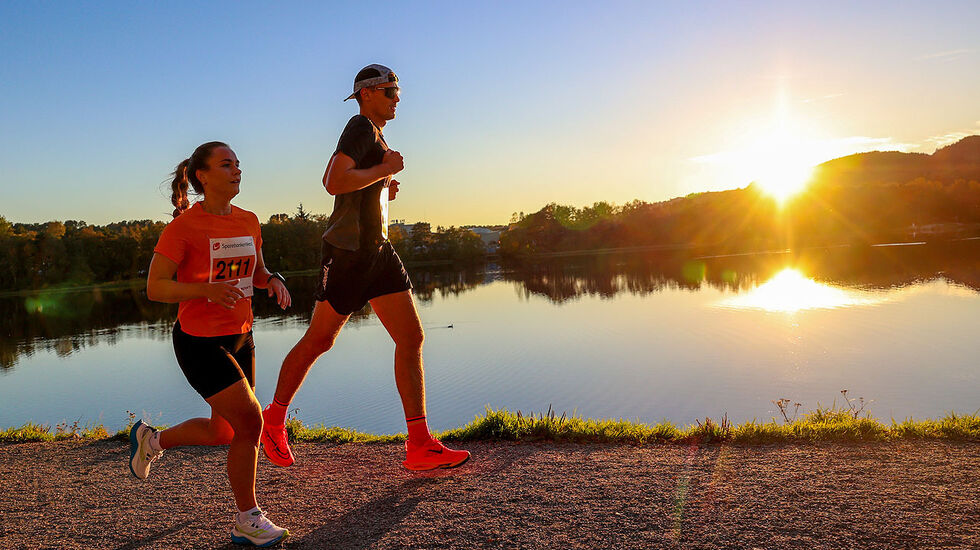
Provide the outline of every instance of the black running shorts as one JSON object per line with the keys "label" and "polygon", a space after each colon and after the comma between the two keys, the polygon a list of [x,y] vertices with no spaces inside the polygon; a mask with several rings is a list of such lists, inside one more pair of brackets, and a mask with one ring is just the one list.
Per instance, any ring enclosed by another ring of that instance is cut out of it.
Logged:
{"label": "black running shorts", "polygon": [[207,399],[243,379],[254,389],[255,349],[251,331],[241,334],[210,337],[201,337],[190,335],[182,331],[178,320],[173,329],[173,344],[178,363],[189,383],[201,396]]}
{"label": "black running shorts", "polygon": [[322,247],[322,254],[319,284],[314,292],[314,298],[318,301],[327,301],[338,314],[349,315],[361,309],[372,299],[384,295],[411,290],[412,285],[404,266],[389,241],[385,240],[377,249],[351,251],[335,247],[324,241]]}

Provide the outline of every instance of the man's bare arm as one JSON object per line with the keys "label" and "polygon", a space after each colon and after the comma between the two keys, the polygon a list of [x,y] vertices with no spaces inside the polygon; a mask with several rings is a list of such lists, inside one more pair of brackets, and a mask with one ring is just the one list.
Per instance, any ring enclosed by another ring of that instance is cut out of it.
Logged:
{"label": "man's bare arm", "polygon": [[362,189],[378,181],[394,174],[402,170],[404,166],[401,154],[392,150],[387,150],[381,163],[370,168],[364,169],[355,169],[355,160],[343,153],[337,153],[330,159],[323,178],[323,183],[328,193],[334,195],[352,192]]}

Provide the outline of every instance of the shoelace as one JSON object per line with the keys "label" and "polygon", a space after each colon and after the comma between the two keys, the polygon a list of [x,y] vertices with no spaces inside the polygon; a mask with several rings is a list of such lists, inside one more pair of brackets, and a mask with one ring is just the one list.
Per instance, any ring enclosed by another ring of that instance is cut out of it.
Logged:
{"label": "shoelace", "polygon": [[267,530],[272,528],[276,526],[264,515],[264,511],[251,515],[248,520],[251,526],[263,530]]}

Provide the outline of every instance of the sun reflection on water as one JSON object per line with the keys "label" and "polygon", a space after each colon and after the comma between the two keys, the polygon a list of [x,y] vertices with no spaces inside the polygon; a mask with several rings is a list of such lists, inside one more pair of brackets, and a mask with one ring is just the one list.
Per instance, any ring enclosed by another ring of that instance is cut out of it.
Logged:
{"label": "sun reflection on water", "polygon": [[718,304],[722,307],[741,309],[758,309],[772,312],[793,313],[803,310],[820,309],[832,309],[875,304],[880,302],[884,299],[870,293],[843,289],[819,283],[806,277],[794,268],[786,268],[775,275],[769,280],[748,292],[726,299]]}

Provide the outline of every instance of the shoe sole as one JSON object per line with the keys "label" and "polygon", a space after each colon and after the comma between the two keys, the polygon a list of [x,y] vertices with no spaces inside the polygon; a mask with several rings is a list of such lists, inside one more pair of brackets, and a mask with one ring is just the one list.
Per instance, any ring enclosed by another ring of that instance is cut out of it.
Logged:
{"label": "shoe sole", "polygon": [[138,427],[144,423],[140,419],[132,428],[130,432],[130,439],[131,451],[130,455],[129,468],[133,476],[142,480],[136,473],[133,467],[133,461],[138,450],[138,444],[137,435]]}
{"label": "shoe sole", "polygon": [[266,431],[263,429],[261,438],[260,438],[264,454],[274,465],[282,467],[290,467],[294,462],[294,460],[290,460],[280,455],[280,450],[272,438],[266,435]]}
{"label": "shoe sole", "polygon": [[472,457],[468,455],[462,460],[455,463],[435,464],[422,466],[414,465],[416,466],[411,466],[403,462],[403,466],[407,469],[414,471],[425,471],[437,469],[448,469],[457,467],[467,462]]}
{"label": "shoe sole", "polygon": [[279,537],[270,541],[260,544],[258,544],[246,537],[242,537],[232,534],[231,537],[232,542],[236,544],[265,548],[274,546],[280,543],[289,536],[288,530]]}

